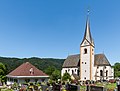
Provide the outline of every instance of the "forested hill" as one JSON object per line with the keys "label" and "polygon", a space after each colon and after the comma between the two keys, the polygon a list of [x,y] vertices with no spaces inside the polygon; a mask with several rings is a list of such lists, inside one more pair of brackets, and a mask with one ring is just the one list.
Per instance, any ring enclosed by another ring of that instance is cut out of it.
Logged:
{"label": "forested hill", "polygon": [[39,69],[43,71],[45,71],[46,68],[50,66],[52,66],[59,70],[61,70],[62,66],[63,63],[65,59],[61,59],[47,58],[36,58],[38,57],[26,58],[21,59],[19,58],[14,58],[0,57],[0,62],[1,62],[6,65],[8,72],[9,73],[10,72],[22,64],[22,63],[29,62],[35,66]]}

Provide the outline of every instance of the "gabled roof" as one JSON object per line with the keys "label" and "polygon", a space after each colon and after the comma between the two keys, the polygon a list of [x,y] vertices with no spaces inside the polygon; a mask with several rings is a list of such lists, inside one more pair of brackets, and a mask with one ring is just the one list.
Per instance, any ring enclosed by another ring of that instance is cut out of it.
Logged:
{"label": "gabled roof", "polygon": [[11,72],[6,76],[9,77],[15,77],[13,76],[18,77],[36,77],[34,76],[39,77],[48,77],[48,75],[44,73],[40,70],[38,69],[34,66],[28,62],[24,63]]}
{"label": "gabled roof", "polygon": [[[68,56],[66,60],[65,60],[63,64],[63,68],[70,67],[78,67],[80,64],[80,54],[76,54],[78,55],[72,55]],[[94,64],[96,66],[111,66],[108,60],[104,54],[97,54],[95,55]]]}
{"label": "gabled roof", "polygon": [[77,67],[79,64],[80,59],[79,61],[80,57],[80,54],[76,54],[78,55],[72,55],[68,56],[66,60],[64,62],[62,67]]}
{"label": "gabled roof", "polygon": [[108,60],[104,54],[96,54],[95,57],[95,65],[100,66],[111,66],[111,65]]}

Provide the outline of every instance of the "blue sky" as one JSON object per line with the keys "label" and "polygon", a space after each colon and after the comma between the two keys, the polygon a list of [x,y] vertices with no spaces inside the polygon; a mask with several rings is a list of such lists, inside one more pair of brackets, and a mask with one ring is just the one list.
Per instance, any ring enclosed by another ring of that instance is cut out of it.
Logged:
{"label": "blue sky", "polygon": [[119,42],[120,36],[120,0],[1,0],[0,3],[0,56],[9,57],[18,57],[22,58],[26,57],[59,58],[66,58],[68,55],[77,54],[79,53],[80,45],[81,41],[82,41],[85,29],[85,25],[88,6],[90,10],[90,24],[92,35],[94,39],[95,45],[95,52],[96,54],[100,53],[104,53],[110,61],[112,64],[120,61],[120,40]]}

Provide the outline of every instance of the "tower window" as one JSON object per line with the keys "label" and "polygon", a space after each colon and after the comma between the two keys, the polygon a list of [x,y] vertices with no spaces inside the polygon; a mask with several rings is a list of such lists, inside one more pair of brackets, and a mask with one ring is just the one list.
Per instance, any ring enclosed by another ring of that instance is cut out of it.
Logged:
{"label": "tower window", "polygon": [[84,52],[84,54],[87,54],[87,49],[85,47]]}

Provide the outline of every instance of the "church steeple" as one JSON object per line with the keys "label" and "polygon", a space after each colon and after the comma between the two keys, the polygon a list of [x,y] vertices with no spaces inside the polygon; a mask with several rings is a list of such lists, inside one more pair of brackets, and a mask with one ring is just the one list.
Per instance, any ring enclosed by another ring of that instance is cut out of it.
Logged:
{"label": "church steeple", "polygon": [[89,10],[88,13],[86,23],[85,32],[83,40],[80,46],[80,79],[83,80],[94,80],[94,44],[90,30],[90,26],[89,15]]}
{"label": "church steeple", "polygon": [[83,40],[81,44],[83,43],[83,41],[87,40],[87,43],[88,41],[90,45],[94,46],[94,42],[92,38],[91,32],[90,31],[90,27],[89,14],[89,9],[88,11],[87,20],[86,21],[86,25],[85,32]]}

